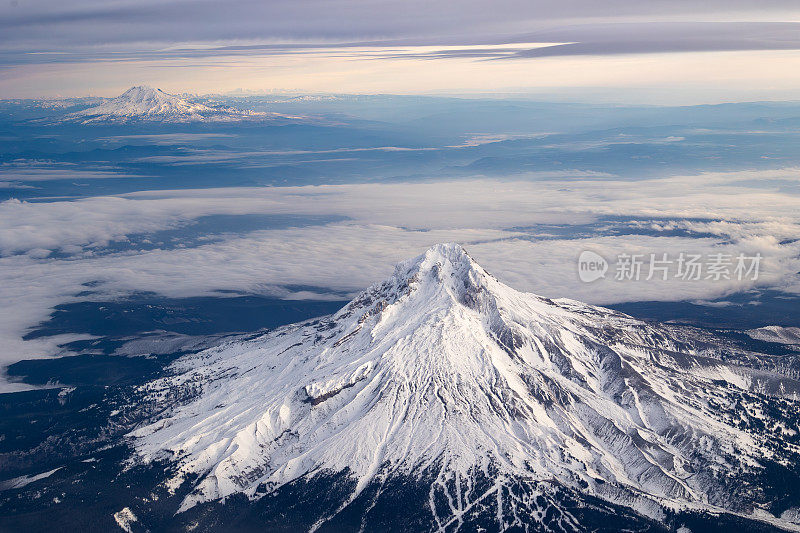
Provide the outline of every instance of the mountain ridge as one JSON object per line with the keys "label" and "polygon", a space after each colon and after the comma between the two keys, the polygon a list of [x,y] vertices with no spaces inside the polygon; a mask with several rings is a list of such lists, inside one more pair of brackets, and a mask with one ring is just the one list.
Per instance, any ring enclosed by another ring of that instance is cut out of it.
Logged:
{"label": "mountain ridge", "polygon": [[[430,522],[440,529],[459,521],[465,509],[520,483],[543,487],[550,484],[628,507],[651,519],[661,519],[668,510],[687,509],[735,513],[797,529],[799,525],[763,511],[764,502],[751,478],[758,474],[760,460],[779,461],[798,450],[796,443],[779,450],[772,435],[755,434],[733,422],[737,403],[759,405],[753,390],[777,399],[796,397],[800,383],[787,377],[725,363],[700,342],[677,338],[668,330],[616,312],[565,299],[554,300],[512,290],[482,269],[458,244],[437,245],[415,259],[398,264],[392,277],[369,288],[331,317],[282,328],[252,340],[224,345],[176,361],[173,376],[149,384],[142,390],[156,401],[177,390],[194,389],[192,399],[169,407],[164,417],[131,433],[132,442],[144,463],[166,460],[178,466],[167,487],[191,486],[178,511],[241,494],[256,501],[288,484],[324,473],[347,473],[353,488],[334,513],[320,516],[315,528],[332,519],[382,479],[430,479]],[[498,501],[497,515],[515,511]],[[492,479],[476,494],[479,479]],[[439,498],[451,502],[442,509]]]}
{"label": "mountain ridge", "polygon": [[229,107],[211,106],[196,102],[144,85],[131,87],[122,94],[99,104],[67,115],[64,120],[85,123],[101,123],[105,122],[120,123],[139,121],[158,121],[176,123],[205,122],[223,122],[258,119],[273,116],[273,114],[241,110]]}

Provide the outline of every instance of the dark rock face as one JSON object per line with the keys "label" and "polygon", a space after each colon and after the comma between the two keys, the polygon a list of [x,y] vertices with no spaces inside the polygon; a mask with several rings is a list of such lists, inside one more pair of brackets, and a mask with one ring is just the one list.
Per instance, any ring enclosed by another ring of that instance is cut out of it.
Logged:
{"label": "dark rock face", "polygon": [[[434,474],[410,477],[393,476],[371,484],[356,498],[350,500],[356,481],[343,472],[337,474],[323,473],[301,478],[253,501],[241,495],[197,506],[183,513],[174,512],[189,487],[181,487],[173,495],[159,485],[168,464],[138,466],[122,471],[118,469],[131,451],[123,447],[116,447],[94,455],[96,463],[78,463],[53,476],[45,486],[0,493],[0,531],[50,532],[56,523],[64,531],[105,532],[119,530],[113,514],[127,507],[138,520],[130,524],[131,531],[220,533],[237,532],[297,533],[312,530],[328,533],[348,532],[395,533],[446,531],[614,532],[623,531],[665,533],[687,525],[692,531],[728,533],[734,531],[773,532],[781,529],[732,515],[711,516],[698,513],[667,513],[658,521],[646,518],[627,508],[553,484],[508,480],[498,485],[497,472],[476,472],[468,486],[485,496],[470,506],[453,511],[459,504],[458,496],[466,480],[438,479]],[[438,514],[431,513],[431,500]]]}

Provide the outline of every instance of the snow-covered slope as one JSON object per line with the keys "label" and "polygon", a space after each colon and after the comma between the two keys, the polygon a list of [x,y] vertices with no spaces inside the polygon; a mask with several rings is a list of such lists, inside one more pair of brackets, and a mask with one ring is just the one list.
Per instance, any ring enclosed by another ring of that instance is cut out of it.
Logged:
{"label": "snow-covered slope", "polygon": [[773,342],[781,344],[800,345],[800,328],[794,327],[768,326],[745,331],[750,337],[755,339],[769,342]]}
{"label": "snow-covered slope", "polygon": [[266,117],[267,113],[258,113],[226,107],[213,107],[190,101],[154,88],[143,86],[134,86],[119,96],[87,109],[67,115],[66,119],[85,123],[104,122],[157,121],[182,123],[183,122],[199,122],[208,121],[221,122]]}
{"label": "snow-covered slope", "polygon": [[[516,482],[555,485],[630,507],[643,515],[660,518],[663,509],[682,507],[720,508],[779,522],[762,508],[765,496],[756,489],[760,460],[779,461],[798,447],[774,441],[797,427],[773,428],[762,402],[774,397],[774,412],[791,409],[800,383],[778,375],[725,364],[704,351],[708,346],[675,337],[668,328],[644,323],[619,313],[569,300],[553,300],[515,291],[488,274],[457,244],[437,245],[418,258],[399,264],[391,278],[364,291],[343,309],[328,318],[285,327],[249,341],[231,343],[177,360],[174,376],[150,383],[144,389],[154,403],[190,393],[191,399],[171,406],[163,418],[133,432],[134,445],[145,462],[164,458],[179,465],[169,486],[194,485],[194,489],[183,501],[181,510],[240,492],[257,499],[295,480],[326,472],[345,473],[355,481],[342,510],[369,486],[393,478],[424,480],[430,490],[429,511],[433,525],[458,524],[477,502],[494,504],[500,525],[522,520],[502,497]],[[760,434],[741,420],[758,416]],[[478,477],[491,478],[490,486],[479,489]]]}

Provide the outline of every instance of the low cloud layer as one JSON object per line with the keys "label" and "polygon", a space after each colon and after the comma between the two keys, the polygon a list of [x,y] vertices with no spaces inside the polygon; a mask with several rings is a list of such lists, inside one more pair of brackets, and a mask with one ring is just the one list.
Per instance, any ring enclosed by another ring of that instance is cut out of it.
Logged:
{"label": "low cloud layer", "polygon": [[[78,295],[91,282],[96,299],[112,298],[144,290],[171,297],[219,295],[219,291],[238,291],[285,297],[324,299],[356,292],[390,274],[396,262],[415,255],[437,242],[461,241],[479,262],[510,286],[552,297],[567,297],[597,303],[645,300],[709,300],[752,288],[772,288],[800,294],[796,272],[800,271],[800,197],[780,191],[781,183],[795,183],[800,175],[797,169],[715,173],[632,182],[616,179],[523,181],[482,180],[427,183],[365,184],[272,188],[239,188],[142,192],[127,195],[41,203],[10,201],[0,203],[0,298],[13,313],[5,313],[0,324],[0,363],[56,354],[63,337],[21,341],[26,331],[45,319],[55,305],[87,298]],[[591,250],[610,260],[621,254],[670,254],[689,253],[764,256],[759,279],[616,281],[612,267],[606,279],[584,284],[577,275],[577,259],[582,250]],[[111,241],[185,225],[198,218],[217,214],[238,215],[259,214],[339,217],[329,224],[252,231],[192,247],[99,253]],[[603,226],[616,219],[623,220],[610,232]],[[297,293],[286,286],[317,287]]]}
{"label": "low cloud layer", "polygon": [[0,255],[11,255],[41,248],[72,253],[74,246],[94,248],[134,233],[146,233],[175,227],[202,216],[221,214],[275,214],[330,215],[349,218],[353,224],[373,224],[417,230],[474,228],[497,230],[539,224],[578,224],[591,222],[602,216],[636,216],[659,218],[731,220],[762,223],[768,219],[787,226],[783,233],[796,231],[798,198],[782,189],[781,183],[794,184],[800,177],[799,169],[778,169],[769,171],[749,171],[682,176],[633,182],[620,179],[584,179],[580,176],[558,179],[522,181],[484,180],[419,183],[326,185],[320,186],[205,189],[172,191],[148,191],[112,197],[97,197],[65,202],[32,203],[13,200],[0,203]]}
{"label": "low cloud layer", "polygon": [[141,177],[124,173],[111,167],[93,168],[83,168],[76,165],[65,163],[55,163],[47,161],[33,161],[23,160],[23,161],[0,164],[0,184],[6,183],[32,182],[62,180],[79,180]]}

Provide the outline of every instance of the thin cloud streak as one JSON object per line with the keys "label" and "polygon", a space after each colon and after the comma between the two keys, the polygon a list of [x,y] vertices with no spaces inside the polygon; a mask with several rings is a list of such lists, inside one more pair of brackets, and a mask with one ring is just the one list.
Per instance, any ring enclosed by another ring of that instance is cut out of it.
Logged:
{"label": "thin cloud streak", "polygon": [[[185,79],[200,77],[219,79],[221,71],[241,79],[240,86],[256,86],[262,80],[242,78],[241,70],[255,63],[308,83],[312,70],[325,80],[323,91],[334,92],[353,71],[374,70],[372,77],[400,78],[404,75],[372,65],[353,67],[352,60],[389,61],[470,61],[472,71],[487,70],[480,62],[515,59],[532,61],[556,57],[711,52],[740,52],[800,50],[798,22],[780,22],[800,19],[797,2],[785,0],[761,1],[739,0],[702,2],[611,0],[603,3],[588,0],[546,1],[502,0],[491,7],[477,0],[442,3],[388,0],[369,2],[364,0],[273,2],[242,0],[221,4],[207,0],[101,2],[86,0],[68,3],[50,1],[0,4],[0,66],[12,83],[0,84],[0,95],[24,96],[24,87],[66,77],[55,65],[71,66],[85,90],[109,84],[103,78],[124,76],[113,65],[124,66],[126,81],[116,81],[116,89],[132,82],[151,81],[157,69],[193,71]],[[494,71],[487,78],[508,80],[503,89],[531,82],[532,75]],[[575,86],[574,75],[564,75],[562,84],[553,79],[548,86]],[[446,90],[468,90],[455,74]],[[188,89],[209,92],[207,79]],[[417,79],[426,79],[431,73],[419,66]],[[133,80],[140,70],[148,72],[146,80]],[[325,69],[319,64],[326,59],[332,63]],[[630,85],[630,80],[621,78],[621,85]]]}
{"label": "thin cloud streak", "polygon": [[527,59],[545,57],[588,55],[645,54],[669,52],[800,50],[800,22],[715,22],[711,23],[689,22],[636,22],[638,23],[590,24],[555,27],[536,32],[516,35],[487,35],[476,37],[472,35],[444,40],[436,37],[409,39],[339,42],[231,44],[216,45],[212,42],[190,46],[160,46],[155,43],[133,42],[123,48],[114,47],[76,46],[54,50],[45,48],[35,49],[0,48],[0,66],[50,63],[108,61],[205,60],[222,57],[261,57],[273,55],[322,54],[360,59],[446,59],[461,58],[484,59]]}

